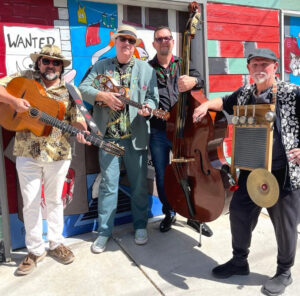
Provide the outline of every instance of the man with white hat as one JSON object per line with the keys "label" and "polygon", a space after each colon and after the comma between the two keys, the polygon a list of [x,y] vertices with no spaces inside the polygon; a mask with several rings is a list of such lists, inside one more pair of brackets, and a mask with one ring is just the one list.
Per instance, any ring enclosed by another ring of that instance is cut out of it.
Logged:
{"label": "man with white hat", "polygon": [[[150,132],[149,121],[150,114],[147,107],[156,108],[159,100],[155,72],[146,62],[133,58],[135,46],[140,43],[135,28],[123,24],[111,38],[115,41],[116,57],[98,61],[92,68],[90,73],[79,87],[84,99],[94,107],[94,118],[105,139],[116,142],[125,147],[125,155],[120,159],[99,149],[99,160],[102,177],[99,189],[98,208],[99,225],[98,232],[98,237],[92,245],[92,251],[96,253],[103,252],[112,233],[117,204],[121,160],[123,159],[131,189],[131,208],[135,233],[135,242],[140,245],[145,244],[148,239],[147,233],[148,207],[147,172],[147,152]],[[121,94],[114,92],[104,92],[92,86],[97,75],[104,74],[112,77],[122,86],[130,88],[130,100],[142,104],[143,108],[139,110],[132,106],[124,105],[118,98]]]}
{"label": "man with white hat", "polygon": [[[43,238],[43,233],[41,209],[41,194],[42,182],[44,186],[44,192],[47,209],[47,235],[49,242],[49,254],[65,265],[74,261],[74,255],[70,249],[63,245],[63,229],[64,225],[63,210],[63,202],[61,196],[65,180],[71,161],[71,149],[68,134],[54,127],[48,137],[38,137],[29,131],[22,131],[16,132],[14,147],[14,153],[16,157],[16,165],[23,201],[23,215],[26,234],[25,239],[28,254],[18,267],[16,274],[25,275],[33,271],[37,263],[43,259],[46,255]],[[40,52],[31,54],[31,58],[34,63],[34,70],[28,70],[0,79],[0,102],[8,104],[17,112],[27,112],[31,104],[27,100],[15,97],[8,92],[5,87],[14,78],[20,76],[40,82],[48,97],[64,103],[66,110],[64,117],[65,121],[82,130],[87,130],[86,123],[75,103],[70,98],[64,82],[61,76],[66,66],[70,65],[70,61],[63,56],[59,47],[55,45],[45,45]],[[77,134],[77,142],[86,143],[82,134]]]}

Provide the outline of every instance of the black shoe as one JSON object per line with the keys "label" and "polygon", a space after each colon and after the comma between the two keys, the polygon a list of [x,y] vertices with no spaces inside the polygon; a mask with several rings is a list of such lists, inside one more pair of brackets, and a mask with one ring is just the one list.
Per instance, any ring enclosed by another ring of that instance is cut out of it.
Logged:
{"label": "black shoe", "polygon": [[283,274],[277,274],[273,277],[267,280],[267,281],[262,288],[262,292],[266,295],[273,296],[280,295],[284,293],[286,287],[292,283],[292,278],[290,273],[284,274],[286,273],[281,273]]}
{"label": "black shoe", "polygon": [[175,215],[171,216],[167,215],[161,222],[159,227],[161,232],[166,232],[170,230],[171,229],[171,225],[175,223],[176,219],[176,216]]}
{"label": "black shoe", "polygon": [[[195,220],[189,219],[187,221],[187,225],[191,226],[193,228],[199,233],[200,233],[200,222]],[[205,223],[203,223],[202,228],[202,234],[205,236],[210,237],[214,234],[213,233],[209,226]]]}
{"label": "black shoe", "polygon": [[213,269],[212,272],[213,276],[217,278],[228,278],[234,275],[248,275],[250,271],[249,272],[249,267],[248,262],[246,262],[242,265],[236,265],[233,263],[233,259],[231,259],[231,260],[224,264],[218,266]]}

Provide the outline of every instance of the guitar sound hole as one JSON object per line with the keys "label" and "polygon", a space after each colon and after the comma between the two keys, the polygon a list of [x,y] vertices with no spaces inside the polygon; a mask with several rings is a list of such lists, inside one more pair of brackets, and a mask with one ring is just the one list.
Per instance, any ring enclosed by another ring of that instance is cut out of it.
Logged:
{"label": "guitar sound hole", "polygon": [[37,117],[39,113],[38,109],[34,108],[31,108],[29,112],[29,115],[32,117]]}

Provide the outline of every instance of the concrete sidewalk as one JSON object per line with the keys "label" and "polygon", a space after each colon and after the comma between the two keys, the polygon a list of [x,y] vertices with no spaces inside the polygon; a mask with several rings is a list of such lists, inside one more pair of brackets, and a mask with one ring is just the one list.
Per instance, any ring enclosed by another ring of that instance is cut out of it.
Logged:
{"label": "concrete sidewalk", "polygon": [[[253,236],[251,251],[249,259],[251,275],[247,276],[236,276],[223,280],[216,279],[211,276],[211,269],[218,264],[226,262],[231,256],[231,239],[228,215],[224,215],[209,224],[215,234],[210,238],[202,236],[202,248],[198,247],[198,233],[186,225],[186,218],[178,217],[175,225],[168,233],[162,233],[158,230],[159,221],[151,221],[148,226],[149,240],[145,246],[137,246],[134,242],[134,234],[131,224],[116,227],[112,238],[108,243],[106,251],[101,254],[93,254],[90,250],[91,244],[96,237],[97,233],[89,233],[66,239],[67,244],[70,245],[76,257],[74,263],[67,265],[60,264],[53,259],[47,256],[30,275],[20,277],[14,275],[15,269],[22,260],[27,250],[14,251],[12,255],[12,262],[0,264],[0,296],[8,296],[21,295],[25,296],[46,295],[52,296],[65,295],[89,295],[106,296],[123,295],[138,296],[167,295],[210,296],[229,295],[250,296],[261,295],[261,286],[268,277],[274,275],[276,267],[276,244],[272,226],[268,216],[262,213]],[[292,271],[294,283],[286,289],[285,295],[292,296],[299,295],[300,285],[300,263],[298,259]]]}

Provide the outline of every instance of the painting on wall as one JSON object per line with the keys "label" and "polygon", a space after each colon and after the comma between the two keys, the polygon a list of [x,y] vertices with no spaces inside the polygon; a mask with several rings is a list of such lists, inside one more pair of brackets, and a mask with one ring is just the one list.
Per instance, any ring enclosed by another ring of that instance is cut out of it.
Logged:
{"label": "painting on wall", "polygon": [[300,17],[291,17],[285,16],[285,29],[284,34],[285,32],[284,43],[284,73],[285,81],[288,81],[300,85]]}

